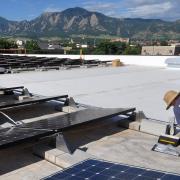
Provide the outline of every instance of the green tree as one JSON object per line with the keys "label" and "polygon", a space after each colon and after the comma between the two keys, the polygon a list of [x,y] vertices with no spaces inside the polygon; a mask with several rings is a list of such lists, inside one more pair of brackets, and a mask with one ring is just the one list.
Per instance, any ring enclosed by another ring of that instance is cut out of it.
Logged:
{"label": "green tree", "polygon": [[101,42],[97,47],[94,52],[96,54],[122,54],[123,52],[126,48],[126,44],[124,43],[117,42],[113,42],[103,41],[105,42]]}
{"label": "green tree", "polygon": [[161,41],[160,44],[162,46],[168,46],[168,42],[164,40],[165,41]]}
{"label": "green tree", "polygon": [[129,55],[137,55],[141,54],[141,47],[139,46],[129,46],[125,49],[124,54]]}
{"label": "green tree", "polygon": [[3,38],[1,39],[0,40],[0,49],[8,49],[17,48],[17,46],[15,42],[13,41],[11,41]]}
{"label": "green tree", "polygon": [[37,53],[41,50],[39,46],[37,41],[31,40],[32,41],[27,41],[25,47],[28,53]]}

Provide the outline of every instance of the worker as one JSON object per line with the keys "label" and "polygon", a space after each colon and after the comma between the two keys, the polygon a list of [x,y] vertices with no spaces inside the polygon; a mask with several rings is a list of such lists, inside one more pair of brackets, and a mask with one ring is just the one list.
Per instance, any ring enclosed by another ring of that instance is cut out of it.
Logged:
{"label": "worker", "polygon": [[[174,126],[180,125],[180,92],[177,92],[173,90],[169,90],[171,91],[166,92],[164,96],[164,100],[167,106],[166,109],[167,110],[171,107],[173,106],[173,109],[175,117],[176,123],[174,121],[174,125],[176,125]],[[176,129],[175,127],[173,128]]]}

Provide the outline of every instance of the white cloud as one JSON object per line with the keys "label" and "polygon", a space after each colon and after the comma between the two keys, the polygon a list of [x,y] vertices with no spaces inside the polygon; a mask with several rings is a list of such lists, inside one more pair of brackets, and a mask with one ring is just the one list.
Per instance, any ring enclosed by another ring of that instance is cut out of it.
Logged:
{"label": "white cloud", "polygon": [[50,4],[44,11],[45,12],[58,12],[62,11],[62,9],[58,7],[57,8],[54,4]]}
{"label": "white cloud", "polygon": [[48,7],[50,8],[47,8],[43,11],[46,12],[59,12],[63,9],[58,8],[54,8]]}
{"label": "white cloud", "polygon": [[138,6],[149,5],[161,2],[166,1],[166,0],[161,1],[163,0],[127,0],[123,2],[127,2],[128,5],[134,6]]}
{"label": "white cloud", "polygon": [[109,11],[109,10],[113,11],[111,10],[116,9],[118,8],[115,3],[108,2],[104,3],[106,2],[89,1],[91,2],[85,2],[83,3],[83,7],[89,10],[94,11],[103,11],[103,12],[107,10]]}
{"label": "white cloud", "polygon": [[[123,15],[123,16],[128,17],[132,17],[151,18],[156,18],[168,20],[173,20],[180,19],[180,10],[179,12],[180,1],[178,0],[153,0],[149,1],[145,0],[128,0],[126,5],[125,3],[127,10]],[[130,3],[131,1],[131,5]]]}
{"label": "white cloud", "polygon": [[163,2],[165,3],[155,4],[145,5],[139,6],[132,8],[128,8],[127,11],[128,14],[134,16],[147,17],[160,15],[164,14],[173,8],[172,4],[169,2]]}
{"label": "white cloud", "polygon": [[93,1],[86,1],[83,3],[83,7],[89,10],[102,12],[103,13],[110,16],[121,17],[126,17],[135,18],[133,17],[142,18],[157,18],[167,20],[173,20],[180,19],[180,9],[179,11],[180,4],[180,0],[131,0],[111,1],[109,0],[109,2],[99,1],[91,0]]}

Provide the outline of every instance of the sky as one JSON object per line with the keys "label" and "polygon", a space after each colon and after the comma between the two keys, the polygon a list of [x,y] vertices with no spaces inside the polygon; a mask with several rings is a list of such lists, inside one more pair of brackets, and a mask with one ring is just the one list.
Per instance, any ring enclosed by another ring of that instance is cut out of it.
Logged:
{"label": "sky", "polygon": [[91,11],[97,11],[109,16],[121,18],[144,18],[161,19],[169,21],[173,21],[179,19],[180,19],[180,0],[1,0],[0,11],[0,16],[10,20],[18,20],[16,21],[25,20],[30,20],[35,18],[44,12],[49,12],[62,11],[68,8],[81,7]]}

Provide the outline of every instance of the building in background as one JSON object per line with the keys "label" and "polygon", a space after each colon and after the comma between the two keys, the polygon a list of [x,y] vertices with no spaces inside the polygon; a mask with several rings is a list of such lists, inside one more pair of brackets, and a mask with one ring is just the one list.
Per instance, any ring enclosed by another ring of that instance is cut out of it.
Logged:
{"label": "building in background", "polygon": [[141,55],[165,55],[169,56],[174,55],[180,55],[180,45],[174,45],[172,46],[143,46],[142,49]]}
{"label": "building in background", "polygon": [[58,43],[50,43],[49,42],[48,47],[49,50],[62,49],[61,45]]}
{"label": "building in background", "polygon": [[86,44],[76,44],[76,48],[87,48],[90,47]]}
{"label": "building in background", "polygon": [[17,40],[16,43],[19,49],[20,49],[24,48],[25,42],[22,40]]}
{"label": "building in background", "polygon": [[128,39],[130,38],[114,38],[116,39],[111,39],[110,42],[118,42],[127,43],[128,44],[130,40]]}
{"label": "building in background", "polygon": [[82,43],[81,48],[88,48],[88,45],[87,44],[83,44]]}
{"label": "building in background", "polygon": [[62,46],[57,42],[38,42],[39,47],[44,50],[57,50],[62,49]]}

